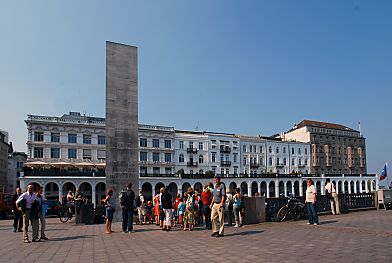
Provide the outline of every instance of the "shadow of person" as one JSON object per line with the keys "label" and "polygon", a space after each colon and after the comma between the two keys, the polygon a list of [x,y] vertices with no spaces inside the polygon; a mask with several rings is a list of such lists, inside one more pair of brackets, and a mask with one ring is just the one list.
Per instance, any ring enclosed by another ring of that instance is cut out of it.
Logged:
{"label": "shadow of person", "polygon": [[259,230],[251,230],[249,231],[238,232],[227,234],[225,234],[225,237],[234,236],[245,236],[257,234],[263,233],[265,231]]}

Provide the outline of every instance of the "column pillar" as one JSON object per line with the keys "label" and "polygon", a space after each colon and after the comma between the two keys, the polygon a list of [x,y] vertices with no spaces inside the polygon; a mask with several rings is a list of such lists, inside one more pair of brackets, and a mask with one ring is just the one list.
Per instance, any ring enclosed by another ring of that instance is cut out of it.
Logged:
{"label": "column pillar", "polygon": [[251,197],[252,195],[252,184],[248,182],[248,196]]}
{"label": "column pillar", "polygon": [[299,182],[299,196],[302,197],[303,195],[303,182],[301,179]]}
{"label": "column pillar", "polygon": [[354,181],[354,193],[357,193],[357,181]]}
{"label": "column pillar", "polygon": [[267,181],[266,184],[267,188],[266,195],[267,198],[270,198],[270,183],[272,183]]}
{"label": "column pillar", "polygon": [[279,181],[277,178],[275,181],[275,197],[278,198],[279,196]]}
{"label": "column pillar", "polygon": [[295,195],[295,189],[294,185],[295,187],[295,183],[296,182],[292,183],[292,187],[291,192],[294,197]]}
{"label": "column pillar", "polygon": [[258,191],[260,194],[261,196],[261,183],[262,182],[258,183]]}
{"label": "column pillar", "polygon": [[284,196],[287,197],[288,196],[287,191],[287,182],[282,181],[284,182]]}
{"label": "column pillar", "polygon": [[58,184],[59,189],[58,196],[58,200],[61,204],[62,202],[62,198],[63,184],[61,183]]}
{"label": "column pillar", "polygon": [[367,194],[369,192],[368,181],[367,179],[365,182],[365,190]]}
{"label": "column pillar", "polygon": [[96,206],[96,191],[95,186],[92,186],[92,202],[94,206],[95,209]]}
{"label": "column pillar", "polygon": [[344,193],[345,193],[345,188],[344,183],[345,183],[343,179],[341,182],[341,192]]}
{"label": "column pillar", "polygon": [[321,195],[325,195],[325,182],[323,178],[320,182],[320,184],[321,190],[320,188],[321,192]]}

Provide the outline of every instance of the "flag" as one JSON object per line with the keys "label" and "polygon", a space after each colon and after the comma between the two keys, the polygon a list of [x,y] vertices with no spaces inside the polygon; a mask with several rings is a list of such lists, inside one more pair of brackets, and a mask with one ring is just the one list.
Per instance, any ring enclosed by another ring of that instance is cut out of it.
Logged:
{"label": "flag", "polygon": [[381,172],[380,177],[380,181],[381,181],[387,177],[387,166],[385,163],[383,170]]}

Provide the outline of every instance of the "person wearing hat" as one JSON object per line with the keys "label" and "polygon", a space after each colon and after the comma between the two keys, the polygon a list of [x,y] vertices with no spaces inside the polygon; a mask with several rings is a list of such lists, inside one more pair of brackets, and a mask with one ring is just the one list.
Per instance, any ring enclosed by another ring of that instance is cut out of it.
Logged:
{"label": "person wearing hat", "polygon": [[[224,211],[226,196],[225,186],[224,184],[220,182],[220,177],[217,175],[215,175],[214,180],[215,183],[214,188],[212,201],[210,207],[212,211],[211,212],[212,231],[213,230],[212,236],[215,237],[223,237],[224,235]],[[219,218],[219,227],[217,223],[217,222]]]}

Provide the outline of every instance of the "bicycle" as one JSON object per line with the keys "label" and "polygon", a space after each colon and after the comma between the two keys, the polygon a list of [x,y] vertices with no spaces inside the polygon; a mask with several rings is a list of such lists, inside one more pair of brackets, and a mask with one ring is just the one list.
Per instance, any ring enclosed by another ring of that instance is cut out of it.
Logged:
{"label": "bicycle", "polygon": [[286,205],[280,208],[277,214],[276,219],[278,222],[282,222],[286,220],[295,220],[295,221],[299,220],[304,217],[305,213],[305,204],[304,204],[297,198],[293,197],[289,197]]}
{"label": "bicycle", "polygon": [[59,218],[62,223],[64,223],[72,219],[73,216],[71,210],[70,212],[70,207],[67,203],[66,205],[63,205],[60,209],[59,214]]}

